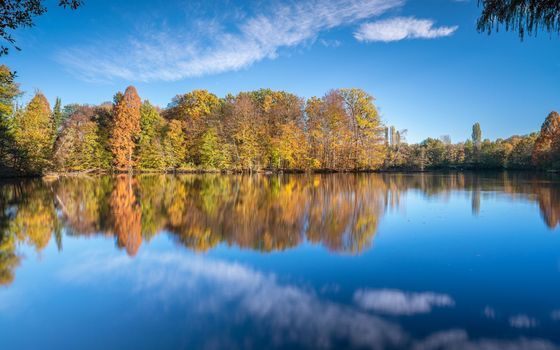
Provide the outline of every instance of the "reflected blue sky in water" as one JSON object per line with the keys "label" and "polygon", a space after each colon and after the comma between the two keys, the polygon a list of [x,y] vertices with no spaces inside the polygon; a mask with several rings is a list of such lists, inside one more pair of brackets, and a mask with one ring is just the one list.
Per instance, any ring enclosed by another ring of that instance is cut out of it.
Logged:
{"label": "reflected blue sky in water", "polygon": [[559,343],[560,235],[543,220],[541,207],[533,194],[509,194],[495,186],[497,190],[481,192],[479,209],[473,212],[472,193],[464,189],[449,189],[433,196],[414,189],[401,193],[398,206],[388,206],[381,217],[371,246],[357,254],[332,250],[306,239],[285,250],[263,252],[222,242],[203,253],[186,248],[175,238],[176,234],[165,231],[142,244],[134,257],[115,247],[115,240],[109,236],[63,236],[63,250],[59,251],[54,239],[42,250],[24,243],[17,245],[23,258],[11,284],[0,288],[0,325],[3,348],[131,348],[327,348],[350,347],[360,348],[469,349],[555,349]]}

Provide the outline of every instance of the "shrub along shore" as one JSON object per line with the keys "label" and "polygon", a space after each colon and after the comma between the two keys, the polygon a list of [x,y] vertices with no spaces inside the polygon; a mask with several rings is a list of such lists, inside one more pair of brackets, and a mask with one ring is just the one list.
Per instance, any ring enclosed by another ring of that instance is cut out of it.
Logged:
{"label": "shrub along shore", "polygon": [[140,98],[135,88],[131,86],[115,95],[112,101],[97,105],[63,104],[58,97],[52,109],[45,95],[38,91],[25,107],[16,103],[21,94],[14,75],[7,66],[0,66],[0,176],[33,176],[49,174],[64,174],[133,172],[137,173],[154,172],[178,173],[215,172],[244,173],[402,171],[504,169],[551,170],[560,169],[560,115],[554,111],[547,117],[540,132],[491,141],[482,137],[482,129],[478,123],[473,124],[472,137],[464,142],[452,143],[449,137],[429,138],[418,144],[406,143],[406,131],[382,124],[372,96],[360,89],[333,89],[323,96],[304,99],[288,92],[264,89],[219,97],[205,90],[196,90],[175,96],[166,108],[159,108]]}

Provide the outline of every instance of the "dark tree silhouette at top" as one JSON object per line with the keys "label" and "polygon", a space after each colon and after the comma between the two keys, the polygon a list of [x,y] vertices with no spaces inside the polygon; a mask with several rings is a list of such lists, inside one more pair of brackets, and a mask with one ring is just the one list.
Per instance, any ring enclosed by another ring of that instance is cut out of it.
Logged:
{"label": "dark tree silhouette at top", "polygon": [[498,31],[501,26],[505,26],[505,31],[517,31],[521,39],[526,35],[536,35],[539,30],[544,30],[550,32],[556,32],[560,33],[560,0],[479,0],[479,5],[483,5],[483,11],[477,23],[477,28],[479,32],[486,32],[490,34],[494,30]]}
{"label": "dark tree silhouette at top", "polygon": [[[15,39],[10,32],[21,27],[31,27],[34,25],[33,20],[34,16],[39,16],[47,12],[47,7],[43,4],[45,0],[2,0],[0,3],[0,37],[11,44],[18,50],[21,49],[15,45]],[[82,0],[59,0],[57,4],[61,7],[75,9],[82,5]],[[7,54],[9,52],[9,48],[1,44],[0,49],[0,56]]]}

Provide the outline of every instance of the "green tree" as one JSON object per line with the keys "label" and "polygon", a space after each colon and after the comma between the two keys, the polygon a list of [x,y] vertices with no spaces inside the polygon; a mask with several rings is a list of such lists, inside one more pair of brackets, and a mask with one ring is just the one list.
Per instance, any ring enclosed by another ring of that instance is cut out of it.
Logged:
{"label": "green tree", "polygon": [[440,168],[446,166],[446,148],[444,143],[440,140],[432,138],[425,139],[421,144],[425,149],[426,162],[425,167]]}
{"label": "green tree", "polygon": [[0,173],[13,172],[16,167],[20,155],[15,141],[13,119],[15,108],[15,100],[21,93],[18,85],[15,81],[15,75],[6,65],[1,65],[0,68]]}
{"label": "green tree", "polygon": [[9,117],[13,114],[14,104],[14,100],[22,93],[19,89],[19,85],[15,81],[15,73],[10,70],[6,65],[0,65],[0,116],[2,116],[3,120]]}
{"label": "green tree", "polygon": [[164,147],[162,137],[163,129],[165,124],[165,120],[161,116],[157,108],[151,105],[149,101],[144,101],[140,109],[140,136],[137,151],[137,158],[138,166],[142,169],[164,169],[166,168]]}
{"label": "green tree", "polygon": [[472,128],[472,133],[471,137],[474,145],[475,145],[476,148],[480,148],[480,147],[482,140],[482,133],[480,124],[478,122],[474,124]]}
{"label": "green tree", "polygon": [[224,144],[220,139],[217,131],[215,127],[211,127],[203,134],[200,147],[200,152],[201,166],[205,169],[227,169],[229,165],[227,157],[227,153],[225,149]]}
{"label": "green tree", "polygon": [[152,139],[160,135],[163,126],[165,121],[161,115],[156,107],[146,100],[142,104],[140,110],[140,139]]}
{"label": "green tree", "polygon": [[110,168],[114,163],[110,140],[113,126],[113,112],[114,106],[109,102],[104,103],[104,104],[94,107],[95,113],[92,120],[97,124],[97,136],[100,147],[101,145],[100,154],[100,164],[101,168],[106,169]]}
{"label": "green tree", "polygon": [[61,100],[61,99],[57,97],[55,103],[53,110],[53,117],[52,115],[53,123],[53,135],[56,137],[62,125],[63,120],[64,116],[62,111]]}

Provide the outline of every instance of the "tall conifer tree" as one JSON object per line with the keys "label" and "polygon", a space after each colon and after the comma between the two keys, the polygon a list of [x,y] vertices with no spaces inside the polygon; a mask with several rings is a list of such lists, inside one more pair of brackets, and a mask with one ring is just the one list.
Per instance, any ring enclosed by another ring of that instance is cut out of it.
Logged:
{"label": "tall conifer tree", "polygon": [[115,167],[119,170],[131,170],[134,164],[133,154],[136,146],[136,142],[140,132],[140,113],[141,101],[136,89],[132,86],[129,86],[123,95],[117,99],[113,114],[113,123],[111,133],[111,150],[113,154]]}

